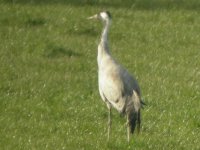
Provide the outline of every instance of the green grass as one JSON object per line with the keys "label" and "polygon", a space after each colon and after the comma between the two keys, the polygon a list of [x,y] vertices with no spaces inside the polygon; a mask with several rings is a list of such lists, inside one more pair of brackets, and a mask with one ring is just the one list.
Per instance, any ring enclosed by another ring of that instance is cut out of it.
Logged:
{"label": "green grass", "polygon": [[[124,1],[89,0],[81,1],[63,0],[57,1],[53,0],[47,1],[32,0],[28,2],[24,0],[1,0],[0,5],[0,110],[0,148],[4,150],[23,149],[53,150],[58,149],[77,150],[111,149],[116,150],[139,149],[159,149],[174,149],[195,150],[200,149],[199,139],[200,135],[200,44],[200,23],[199,10],[200,2],[196,0],[187,1],[183,0],[154,0],[150,1],[146,0]],[[107,110],[105,105],[101,100],[98,92],[96,55],[99,38],[102,27],[99,22],[85,20],[87,17],[105,9],[109,10],[114,18],[110,33],[110,45],[113,56],[137,77],[141,87],[143,96],[147,105],[142,111],[142,131],[139,136],[134,135],[130,144],[127,144],[126,139],[125,119],[120,117],[117,112],[113,109],[113,118],[112,133],[110,142],[106,142],[107,116]]]}

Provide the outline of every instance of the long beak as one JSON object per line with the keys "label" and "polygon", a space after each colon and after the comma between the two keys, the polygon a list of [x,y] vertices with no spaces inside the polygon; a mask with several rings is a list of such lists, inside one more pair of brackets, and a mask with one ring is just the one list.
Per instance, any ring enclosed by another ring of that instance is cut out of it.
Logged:
{"label": "long beak", "polygon": [[96,13],[96,15],[86,18],[90,20],[93,19],[98,19],[98,15]]}

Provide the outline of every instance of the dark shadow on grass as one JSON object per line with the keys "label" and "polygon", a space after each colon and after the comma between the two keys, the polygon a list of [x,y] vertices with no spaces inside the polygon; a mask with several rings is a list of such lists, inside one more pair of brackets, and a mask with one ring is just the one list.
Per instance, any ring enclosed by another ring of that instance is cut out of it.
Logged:
{"label": "dark shadow on grass", "polygon": [[45,19],[41,18],[28,18],[25,23],[25,25],[29,27],[33,27],[40,26],[45,24]]}
{"label": "dark shadow on grass", "polygon": [[172,0],[174,1],[168,0],[112,0],[114,1],[108,0],[4,0],[2,1],[6,3],[17,4],[25,4],[38,5],[45,4],[43,5],[50,4],[61,4],[78,6],[82,7],[80,6],[88,5],[103,8],[110,8],[108,7],[115,8],[123,8],[121,7],[138,9],[146,10],[165,9],[179,9],[196,10],[200,10],[200,1],[194,0]]}
{"label": "dark shadow on grass", "polygon": [[44,56],[48,58],[56,58],[67,57],[65,56],[70,57],[80,57],[81,55],[81,54],[74,51],[69,48],[67,48],[56,46],[48,46],[44,53]]}

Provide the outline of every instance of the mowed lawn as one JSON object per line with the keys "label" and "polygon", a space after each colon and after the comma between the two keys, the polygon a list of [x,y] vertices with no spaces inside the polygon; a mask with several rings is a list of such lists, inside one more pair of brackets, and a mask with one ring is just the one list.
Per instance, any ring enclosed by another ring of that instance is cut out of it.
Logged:
{"label": "mowed lawn", "polygon": [[[196,1],[176,0],[172,1],[162,0],[132,0],[93,0],[75,1],[53,0],[45,1],[33,0],[28,2],[24,0],[0,0],[0,150],[99,150],[109,149],[118,150],[137,149],[144,150],[148,149],[179,150],[200,150],[200,14],[200,2]],[[126,133],[125,118],[119,116],[118,112],[113,109],[113,117],[111,139],[107,143],[107,116],[108,110],[98,94],[97,71],[97,47],[103,24],[97,21],[90,21],[85,18],[104,10],[109,10],[113,18],[109,39],[112,55],[137,78],[142,90],[142,96],[146,104],[142,112],[142,125],[141,134],[133,136],[129,145],[126,140]]]}

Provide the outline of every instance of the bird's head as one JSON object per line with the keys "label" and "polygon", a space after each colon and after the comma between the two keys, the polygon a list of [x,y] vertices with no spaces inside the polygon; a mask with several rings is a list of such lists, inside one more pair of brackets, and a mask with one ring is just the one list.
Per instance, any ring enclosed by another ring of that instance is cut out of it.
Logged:
{"label": "bird's head", "polygon": [[89,19],[94,19],[101,20],[103,22],[107,22],[111,20],[111,15],[109,11],[104,11],[102,12],[98,13],[100,14],[96,14],[90,17],[87,18]]}

